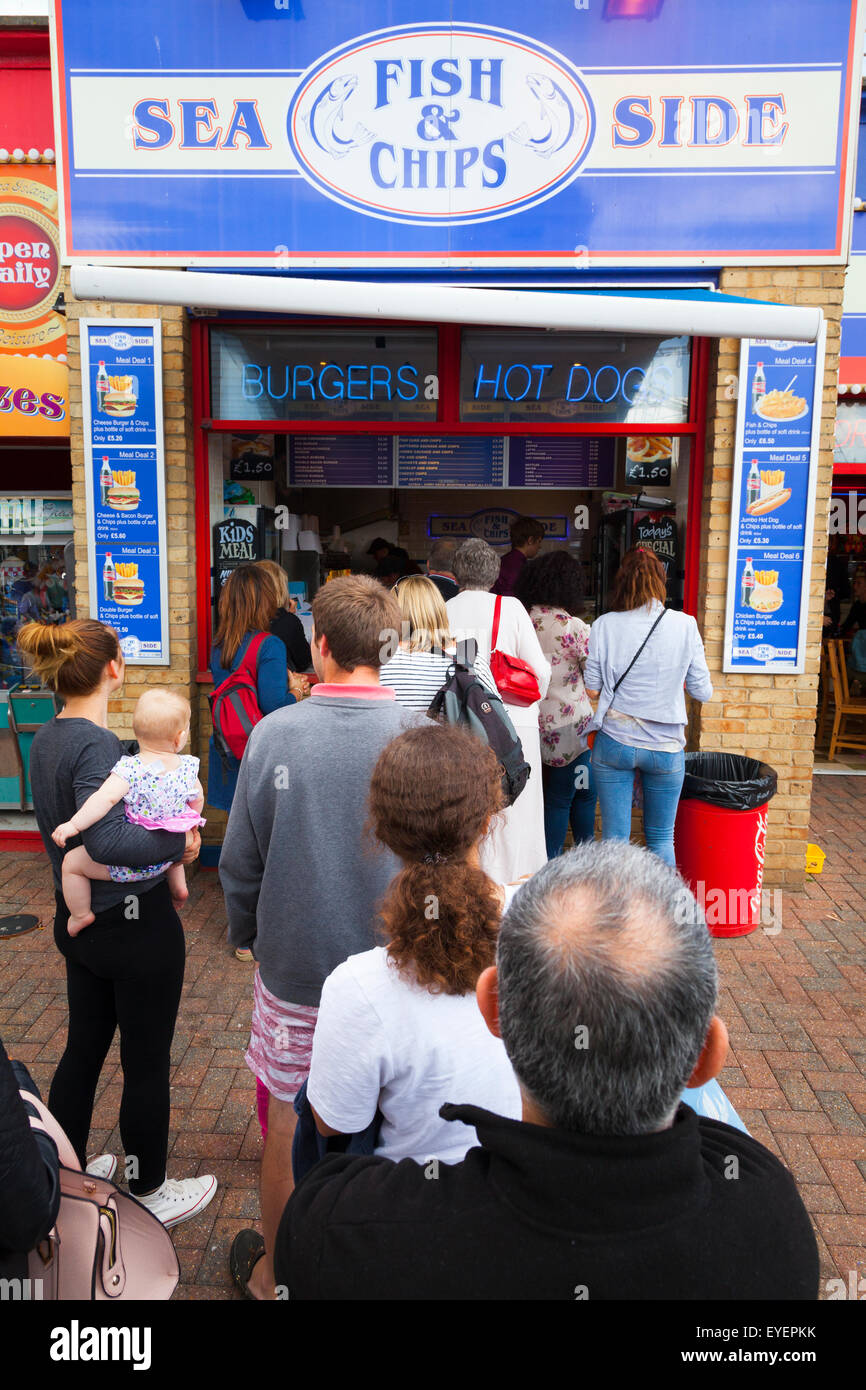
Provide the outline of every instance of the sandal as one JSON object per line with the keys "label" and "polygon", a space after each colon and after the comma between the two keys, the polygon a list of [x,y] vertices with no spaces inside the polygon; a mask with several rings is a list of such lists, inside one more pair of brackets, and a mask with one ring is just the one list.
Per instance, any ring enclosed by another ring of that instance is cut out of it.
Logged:
{"label": "sandal", "polygon": [[247,1299],[258,1301],[249,1289],[249,1281],[255,1266],[265,1253],[264,1238],[254,1229],[244,1229],[235,1236],[230,1247],[229,1262],[230,1273],[235,1284]]}
{"label": "sandal", "polygon": [[246,948],[236,948],[234,953],[237,960],[247,963],[253,961],[254,957],[252,951]]}

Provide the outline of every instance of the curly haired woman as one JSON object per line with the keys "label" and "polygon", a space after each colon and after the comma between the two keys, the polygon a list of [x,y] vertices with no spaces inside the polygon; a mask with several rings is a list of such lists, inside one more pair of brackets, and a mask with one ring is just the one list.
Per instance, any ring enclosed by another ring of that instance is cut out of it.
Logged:
{"label": "curly haired woman", "polygon": [[477,1141],[472,1127],[439,1118],[439,1107],[447,1101],[476,1103],[510,1119],[520,1117],[520,1091],[501,1041],[489,1034],[475,1000],[475,985],[482,971],[493,963],[500,920],[508,894],[479,868],[478,847],[501,803],[500,769],[491,750],[461,729],[433,724],[403,732],[384,749],[374,769],[370,794],[371,825],[376,836],[400,858],[404,866],[391,883],[381,910],[385,945],[348,958],[325,981],[315,1032],[307,1093],[320,1133],[328,1135],[363,1131],[381,1110],[383,1119],[375,1154],[392,1159],[459,1161]]}

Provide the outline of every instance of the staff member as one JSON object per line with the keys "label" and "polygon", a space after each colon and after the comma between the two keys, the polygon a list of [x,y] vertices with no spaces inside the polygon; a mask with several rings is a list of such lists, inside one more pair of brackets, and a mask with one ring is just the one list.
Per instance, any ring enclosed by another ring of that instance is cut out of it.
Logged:
{"label": "staff member", "polygon": [[502,558],[498,577],[492,588],[492,593],[504,596],[514,595],[518,579],[525,563],[537,556],[545,535],[544,525],[532,517],[520,516],[512,524],[510,530],[512,549]]}

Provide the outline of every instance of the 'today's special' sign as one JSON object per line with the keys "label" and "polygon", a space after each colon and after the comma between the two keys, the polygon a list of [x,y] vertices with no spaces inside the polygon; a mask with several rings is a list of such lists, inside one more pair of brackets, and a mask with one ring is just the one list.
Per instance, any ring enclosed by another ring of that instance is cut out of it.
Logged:
{"label": "'today's special' sign", "polygon": [[135,7],[54,0],[53,50],[58,54],[56,119],[63,153],[65,255],[135,263],[265,265],[284,270],[307,266],[553,265],[839,263],[845,260],[862,29],[850,0],[725,0],[724,5],[688,0],[659,5],[648,24],[645,6],[619,8],[560,0],[476,0],[471,6],[431,0],[422,7],[372,0],[358,6],[246,0],[220,6],[215,24],[213,0],[157,0]]}
{"label": "'today's special' sign", "polygon": [[82,393],[84,410],[89,571],[91,615],[117,629],[127,664],[168,665],[168,603],[162,398],[161,321],[137,319],[127,323],[112,319],[81,320]]}
{"label": "'today's special' sign", "polygon": [[824,352],[824,329],[818,344],[806,345],[782,341],[744,340],[741,348],[739,397],[733,483],[723,670],[797,674],[804,670]]}

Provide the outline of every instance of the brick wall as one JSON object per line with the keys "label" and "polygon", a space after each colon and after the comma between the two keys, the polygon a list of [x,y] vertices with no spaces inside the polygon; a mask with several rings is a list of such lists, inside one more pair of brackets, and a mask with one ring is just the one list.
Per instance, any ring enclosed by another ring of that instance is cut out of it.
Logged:
{"label": "brick wall", "polygon": [[805,674],[798,676],[721,673],[736,414],[736,388],[740,343],[735,340],[721,339],[713,362],[709,388],[707,454],[702,519],[702,569],[698,616],[715,689],[715,699],[702,709],[695,731],[698,748],[744,753],[770,763],[779,773],[779,791],[770,805],[765,877],[767,885],[802,889],[809,819],[827,540],[827,520],[832,480],[833,439],[840,330],[845,269],[820,267],[805,269],[728,269],[721,274],[720,290],[769,301],[822,306],[827,320],[827,343],[811,573]]}
{"label": "brick wall", "polygon": [[166,459],[166,510],[170,667],[128,667],[121,697],[109,702],[109,724],[123,737],[132,737],[131,715],[137,699],[146,685],[165,684],[184,692],[192,702],[191,752],[198,752],[198,705],[195,671],[196,642],[193,453],[189,323],[182,308],[112,304],[78,301],[67,292],[68,353],[70,372],[70,423],[75,552],[75,589],[78,616],[89,617],[88,564],[79,318],[115,319],[161,318],[163,343],[164,424]]}

